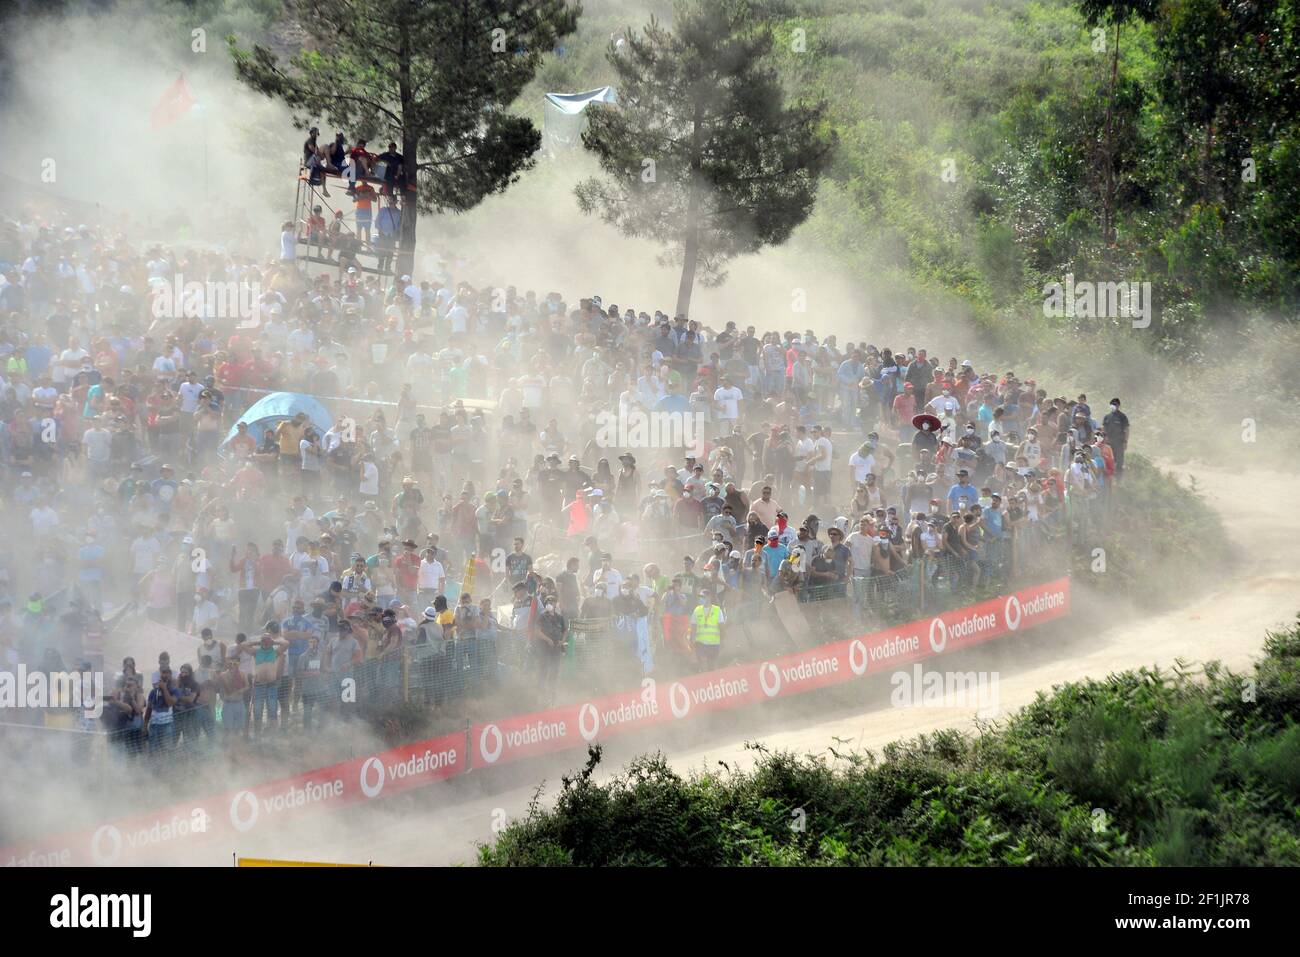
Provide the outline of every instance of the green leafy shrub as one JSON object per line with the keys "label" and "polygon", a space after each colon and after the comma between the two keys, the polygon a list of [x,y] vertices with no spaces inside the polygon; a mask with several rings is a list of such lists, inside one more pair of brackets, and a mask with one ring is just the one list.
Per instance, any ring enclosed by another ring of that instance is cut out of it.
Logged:
{"label": "green leafy shrub", "polygon": [[1298,625],[1268,637],[1263,658],[1249,676],[1237,675],[1212,662],[1204,668],[1146,669],[1065,685],[1039,697],[1005,723],[972,737],[948,730],[889,745],[880,754],[796,755],[748,745],[759,752],[754,769],[677,774],[660,753],[640,757],[603,785],[593,777],[602,753],[594,746],[582,771],[565,779],[553,809],[544,809],[538,796],[524,819],[509,826],[493,844],[480,847],[481,865],[522,866],[1167,865],[1300,865],[1300,629]]}

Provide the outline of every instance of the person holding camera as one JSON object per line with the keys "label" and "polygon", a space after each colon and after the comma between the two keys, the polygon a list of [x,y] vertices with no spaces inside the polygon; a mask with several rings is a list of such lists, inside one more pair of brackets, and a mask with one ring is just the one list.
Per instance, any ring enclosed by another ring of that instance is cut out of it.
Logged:
{"label": "person holding camera", "polygon": [[173,680],[169,664],[160,664],[158,675],[148,696],[143,722],[144,731],[149,744],[151,754],[165,754],[175,749],[177,737],[176,710],[180,697],[180,690]]}

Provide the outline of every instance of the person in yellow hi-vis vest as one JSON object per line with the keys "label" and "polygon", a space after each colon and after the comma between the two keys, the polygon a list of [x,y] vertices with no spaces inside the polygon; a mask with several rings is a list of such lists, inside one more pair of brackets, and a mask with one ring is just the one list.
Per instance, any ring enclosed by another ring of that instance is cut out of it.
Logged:
{"label": "person in yellow hi-vis vest", "polygon": [[703,671],[714,665],[720,651],[721,625],[725,620],[725,616],[720,606],[714,603],[712,591],[707,589],[699,591],[699,603],[693,610],[690,616],[692,641],[697,661]]}

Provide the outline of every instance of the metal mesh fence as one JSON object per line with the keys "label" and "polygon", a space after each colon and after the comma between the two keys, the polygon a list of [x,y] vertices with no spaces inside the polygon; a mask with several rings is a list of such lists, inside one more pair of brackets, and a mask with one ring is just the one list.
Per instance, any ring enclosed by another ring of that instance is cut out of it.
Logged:
{"label": "metal mesh fence", "polygon": [[[490,711],[517,710],[554,701],[556,696],[588,696],[627,688],[645,673],[670,674],[696,668],[686,615],[666,615],[663,600],[654,598],[647,619],[571,619],[562,652],[552,657],[531,646],[521,633],[498,624],[426,644],[408,644],[381,657],[369,657],[341,673],[289,674],[261,684],[248,675],[246,687],[229,695],[207,695],[198,706],[159,713],[144,721],[144,695],[133,705],[109,688],[103,717],[50,709],[0,714],[0,744],[6,757],[39,747],[80,763],[124,755],[134,758],[187,757],[232,741],[308,734],[331,723],[363,720],[379,726],[419,712],[463,718],[477,702]],[[1059,511],[1009,528],[1003,536],[985,542],[974,556],[926,555],[897,570],[795,589],[799,625],[775,612],[779,595],[761,575],[745,578],[720,598],[726,612],[722,661],[746,660],[898,623],[979,600],[1005,589],[1066,574],[1074,544],[1103,531],[1108,513],[1106,499],[1075,496]],[[675,540],[650,545],[680,555],[685,549]],[[638,569],[636,561],[623,563],[627,574]]]}

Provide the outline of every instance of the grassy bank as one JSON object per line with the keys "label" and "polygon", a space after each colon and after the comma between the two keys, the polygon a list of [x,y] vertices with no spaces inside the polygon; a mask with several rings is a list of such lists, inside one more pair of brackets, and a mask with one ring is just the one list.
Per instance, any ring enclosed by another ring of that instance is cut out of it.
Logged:
{"label": "grassy bank", "polygon": [[486,866],[1072,865],[1298,865],[1300,856],[1300,623],[1286,631],[1268,636],[1263,657],[1249,674],[1236,675],[1215,665],[1166,673],[1144,669],[1057,688],[1000,725],[973,736],[943,732],[888,746],[881,755],[841,754],[819,757],[763,752],[751,773],[724,769],[681,777],[658,754],[637,759],[607,784],[594,780],[601,751],[592,748],[586,767],[564,781],[554,809],[534,808],[479,854]]}

